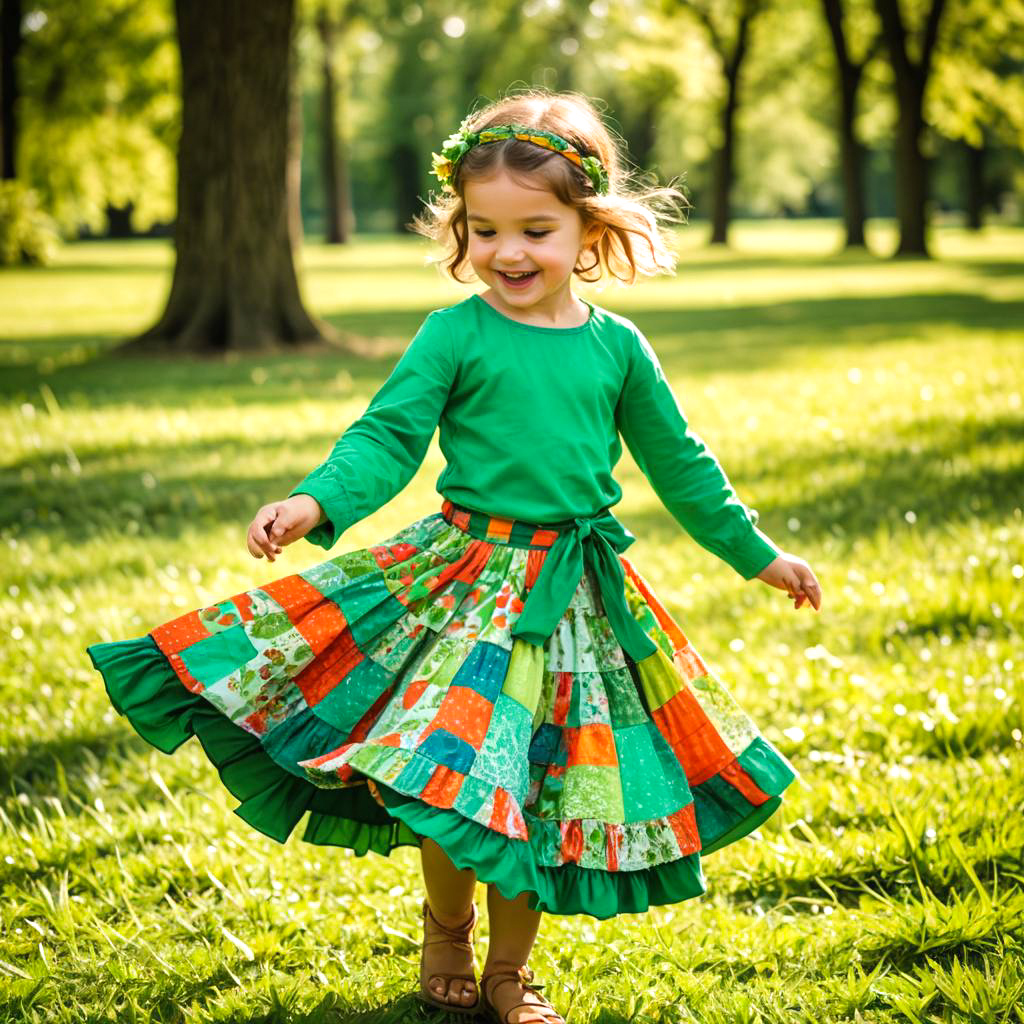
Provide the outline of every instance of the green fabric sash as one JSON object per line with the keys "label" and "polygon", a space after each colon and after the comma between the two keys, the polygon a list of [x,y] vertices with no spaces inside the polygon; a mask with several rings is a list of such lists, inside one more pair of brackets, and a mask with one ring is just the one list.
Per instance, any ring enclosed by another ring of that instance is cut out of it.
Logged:
{"label": "green fabric sash", "polygon": [[656,646],[631,613],[625,598],[625,573],[617,554],[627,549],[636,539],[607,509],[591,517],[576,517],[571,521],[540,528],[557,530],[559,535],[547,554],[534,586],[527,596],[519,619],[510,634],[541,647],[553,632],[573,597],[586,565],[591,568],[596,578],[605,610],[614,633],[623,649],[637,662],[656,652]]}

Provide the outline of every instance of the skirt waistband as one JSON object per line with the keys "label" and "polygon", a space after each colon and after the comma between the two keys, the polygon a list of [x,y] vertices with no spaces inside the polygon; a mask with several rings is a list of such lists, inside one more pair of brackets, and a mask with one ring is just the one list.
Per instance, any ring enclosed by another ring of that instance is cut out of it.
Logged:
{"label": "skirt waistband", "polygon": [[449,499],[444,499],[442,506],[442,515],[448,522],[476,538],[519,547],[538,549],[550,549],[557,540],[560,531],[517,519],[493,516],[455,504]]}

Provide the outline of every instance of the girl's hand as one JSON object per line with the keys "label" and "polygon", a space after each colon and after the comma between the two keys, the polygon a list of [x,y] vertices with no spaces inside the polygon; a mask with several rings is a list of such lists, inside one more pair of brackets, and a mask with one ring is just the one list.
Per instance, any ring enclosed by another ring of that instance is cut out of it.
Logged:
{"label": "girl's hand", "polygon": [[814,573],[805,560],[797,556],[783,553],[757,574],[757,578],[770,585],[786,591],[794,601],[794,608],[799,609],[805,601],[810,603],[816,611],[820,609],[822,594],[820,585]]}
{"label": "girl's hand", "polygon": [[255,558],[261,558],[265,553],[270,562],[275,561],[275,555],[280,553],[283,546],[301,538],[325,518],[322,508],[315,498],[306,494],[297,494],[285,500],[271,503],[260,508],[248,529],[246,541],[249,551]]}

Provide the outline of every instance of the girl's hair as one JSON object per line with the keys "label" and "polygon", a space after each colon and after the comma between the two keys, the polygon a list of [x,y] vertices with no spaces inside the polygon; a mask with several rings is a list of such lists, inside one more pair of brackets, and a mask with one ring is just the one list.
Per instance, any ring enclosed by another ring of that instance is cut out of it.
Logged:
{"label": "girl's hair", "polygon": [[[663,204],[673,213],[677,202],[690,206],[684,194],[672,187],[648,187],[630,182],[632,175],[623,169],[615,142],[591,101],[580,93],[532,88],[500,99],[470,115],[467,128],[474,132],[499,124],[514,123],[548,131],[563,137],[583,154],[598,157],[610,178],[608,194],[595,194],[585,173],[565,157],[525,140],[511,139],[474,146],[458,162],[450,182],[454,191],[426,201],[428,216],[416,215],[407,226],[449,249],[438,260],[455,280],[466,284],[459,272],[468,264],[468,229],[464,187],[468,180],[489,179],[505,168],[516,178],[529,177],[531,185],[541,184],[564,204],[576,208],[584,221],[584,244],[573,273],[586,282],[599,281],[605,270],[619,280],[633,285],[638,274],[674,273],[677,257],[658,221],[657,206]],[[682,217],[662,214],[662,219],[675,223]]]}

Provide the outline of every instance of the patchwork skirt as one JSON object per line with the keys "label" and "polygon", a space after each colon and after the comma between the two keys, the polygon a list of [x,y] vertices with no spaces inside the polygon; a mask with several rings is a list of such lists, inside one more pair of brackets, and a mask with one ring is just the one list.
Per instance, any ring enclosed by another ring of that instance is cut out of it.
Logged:
{"label": "patchwork skirt", "polygon": [[140,638],[90,645],[87,650],[113,705],[146,741],[167,754],[195,735],[228,791],[240,802],[234,813],[260,832],[283,844],[307,812],[302,841],[388,855],[394,848],[433,838],[459,868],[469,868],[511,900],[525,891],[532,909],[604,919],[698,896],[705,891],[702,857],[749,834],[773,813],[796,772],[762,733],[705,663],[632,563],[621,554],[627,608],[656,646],[655,655],[635,662],[617,642],[589,564],[557,626],[542,647],[510,635],[551,540],[540,526],[485,515],[485,529],[469,529],[469,513],[446,500],[441,511],[418,520],[377,545],[349,552],[170,620]]}

